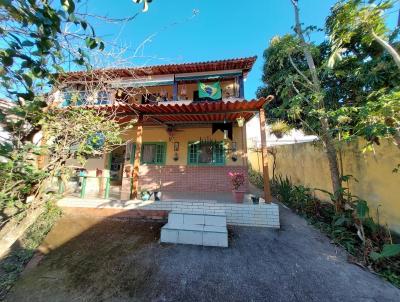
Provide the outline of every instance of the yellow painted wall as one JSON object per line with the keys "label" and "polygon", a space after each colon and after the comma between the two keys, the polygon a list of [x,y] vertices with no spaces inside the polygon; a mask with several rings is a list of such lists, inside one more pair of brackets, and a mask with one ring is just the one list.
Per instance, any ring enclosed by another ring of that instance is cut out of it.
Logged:
{"label": "yellow painted wall", "polygon": [[[218,131],[212,135],[211,127],[197,128],[177,128],[178,130],[174,136],[174,141],[170,141],[165,127],[144,126],[143,135],[143,143],[148,142],[167,142],[166,161],[165,165],[176,165],[183,166],[187,165],[187,160],[188,142],[197,141],[201,138],[207,138],[219,141],[223,141],[223,133]],[[245,166],[248,164],[247,155],[243,146],[243,141],[245,141],[245,135],[242,130],[246,128],[233,127],[233,141],[237,143],[237,149],[236,154],[237,158],[236,162],[232,161],[232,152],[227,152],[225,166]],[[96,176],[96,169],[101,169],[103,172],[103,176],[109,176],[108,163],[109,154],[102,157],[88,159],[83,167],[87,170],[87,176]],[[93,192],[96,193],[99,191],[99,180],[94,178],[87,178],[86,192],[89,193]],[[134,143],[136,140],[136,127],[126,132],[123,136],[123,141],[132,140]],[[178,161],[174,161],[174,142],[179,142]],[[67,163],[68,166],[81,167],[78,161],[74,160],[69,160]],[[139,168],[144,172],[146,169],[146,163]],[[126,160],[125,165],[130,164]]]}
{"label": "yellow painted wall", "polygon": [[[178,131],[174,134],[174,141],[170,141],[165,127],[144,126],[143,135],[143,142],[167,142],[166,161],[166,165],[187,165],[187,160],[188,142],[197,141],[201,138],[209,138],[218,141],[223,141],[223,133],[218,131],[212,135],[211,127],[197,128],[181,128],[177,127]],[[237,145],[237,149],[236,154],[237,158],[236,162],[232,161],[232,152],[227,152],[226,161],[226,166],[240,166],[247,165],[247,155],[243,146],[244,136],[242,130],[246,128],[233,127],[233,140]],[[96,176],[96,168],[103,170],[103,176],[108,176],[108,172],[107,168],[108,162],[108,155],[102,156],[104,157],[88,159],[84,166],[84,168],[88,170],[88,176]],[[136,127],[125,132],[123,136],[124,141],[132,140],[134,143],[136,140]],[[178,161],[174,161],[174,142],[179,142]],[[73,166],[80,167],[81,165],[75,160],[69,160],[67,163],[68,166]]]}
{"label": "yellow painted wall", "polygon": [[[394,173],[392,172],[396,165],[400,163],[400,152],[398,148],[388,141],[383,141],[380,146],[375,146],[375,152],[361,153],[363,142],[354,142],[344,147],[343,154],[344,175],[353,175],[358,181],[350,180],[350,187],[352,194],[368,201],[370,209],[372,215],[375,215],[378,207],[379,209],[381,222],[388,224],[390,228],[400,234],[400,173]],[[299,144],[283,145],[273,147],[277,150],[275,175],[289,176],[294,184],[301,184],[313,188],[317,188],[327,190],[332,192],[332,188],[328,163],[323,149],[312,143],[303,143]],[[249,150],[249,161],[253,169],[258,170],[258,157],[262,168],[261,155]],[[270,177],[272,177],[272,156],[269,156],[269,161]],[[325,194],[317,192],[319,198],[324,199],[328,199]]]}
{"label": "yellow painted wall", "polygon": [[[165,127],[148,127],[144,126],[143,135],[143,142],[167,142],[166,161],[166,165],[187,165],[187,159],[188,143],[191,142],[197,141],[201,138],[209,138],[218,141],[223,141],[223,132],[218,131],[212,135],[211,125],[206,128],[181,128],[177,127],[177,131],[174,136],[174,141],[170,141]],[[243,149],[243,128],[235,127],[233,129],[233,141],[237,143],[237,152],[236,152],[238,160],[235,162],[231,160],[232,154],[227,152],[226,165],[229,166],[236,166],[247,165],[247,157]],[[133,128],[125,133],[123,139],[128,140],[136,141],[136,128]],[[174,153],[174,142],[179,142],[178,161],[173,161]]]}

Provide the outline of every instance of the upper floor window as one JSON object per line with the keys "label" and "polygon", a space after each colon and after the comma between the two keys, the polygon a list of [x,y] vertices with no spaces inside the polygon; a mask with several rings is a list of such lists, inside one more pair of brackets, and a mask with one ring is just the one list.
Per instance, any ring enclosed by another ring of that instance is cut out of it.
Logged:
{"label": "upper floor window", "polygon": [[108,92],[104,90],[97,92],[97,97],[95,103],[95,104],[100,105],[109,104],[110,102],[110,96],[109,92]]}
{"label": "upper floor window", "polygon": [[61,107],[72,106],[78,106],[87,104],[87,95],[85,91],[63,91],[63,102],[61,103]]}

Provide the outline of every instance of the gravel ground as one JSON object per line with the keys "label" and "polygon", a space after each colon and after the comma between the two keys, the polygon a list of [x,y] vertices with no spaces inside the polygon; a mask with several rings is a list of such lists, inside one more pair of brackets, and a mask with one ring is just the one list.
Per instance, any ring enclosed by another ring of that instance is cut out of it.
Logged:
{"label": "gravel ground", "polygon": [[262,228],[230,227],[229,249],[178,245],[159,245],[160,223],[108,220],[98,220],[74,216],[63,217],[49,235],[42,248],[47,254],[28,268],[8,296],[7,301],[228,301],[394,301],[400,301],[400,290],[371,273],[346,261],[347,255],[343,250],[331,244],[328,238],[289,210],[281,208],[281,230],[275,230]]}

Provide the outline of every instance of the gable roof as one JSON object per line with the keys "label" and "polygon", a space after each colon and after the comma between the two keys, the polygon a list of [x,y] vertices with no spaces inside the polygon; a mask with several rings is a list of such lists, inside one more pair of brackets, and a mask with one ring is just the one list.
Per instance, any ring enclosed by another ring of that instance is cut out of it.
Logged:
{"label": "gable roof", "polygon": [[187,73],[192,73],[205,72],[229,70],[242,70],[245,75],[251,70],[258,56],[252,56],[254,57],[237,58],[221,60],[188,63],[159,65],[138,67],[118,68],[111,68],[97,69],[90,72],[84,71],[69,72],[60,79],[66,81],[81,80],[89,76],[95,78],[96,74],[100,75],[105,74],[112,77],[119,78],[142,77],[146,76],[161,75]]}

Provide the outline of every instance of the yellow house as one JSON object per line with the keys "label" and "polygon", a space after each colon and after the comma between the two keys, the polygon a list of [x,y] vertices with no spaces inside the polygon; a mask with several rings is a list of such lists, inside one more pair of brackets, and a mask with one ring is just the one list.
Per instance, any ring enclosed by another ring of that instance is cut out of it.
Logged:
{"label": "yellow house", "polygon": [[[248,101],[244,99],[244,81],[254,64],[256,57],[193,63],[152,66],[140,68],[101,69],[90,72],[71,72],[62,78],[61,89],[54,94],[61,107],[80,105],[92,109],[109,110],[121,123],[135,119],[135,127],[126,132],[123,138],[125,143],[100,159],[90,159],[85,167],[87,177],[105,177],[111,181],[107,184],[101,183],[96,187],[97,179],[86,184],[86,191],[110,190],[118,193],[123,200],[136,198],[140,190],[168,192],[230,192],[232,188],[228,173],[242,173],[246,181],[239,189],[246,192],[248,187],[247,167],[246,122],[258,113],[264,118],[263,108],[268,99],[261,99]],[[266,198],[271,198],[266,184]],[[265,117],[260,124],[265,128]],[[268,169],[263,170],[268,174]]]}

